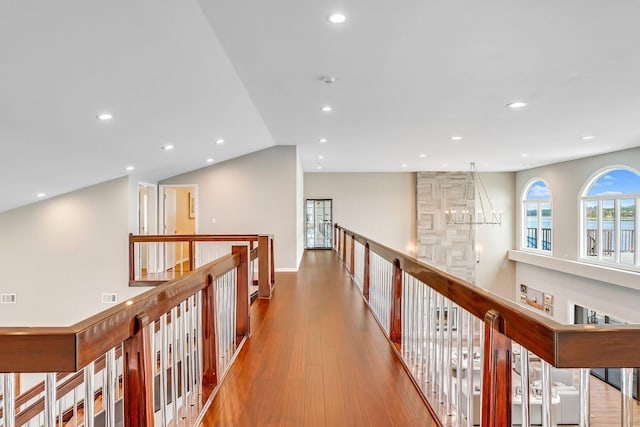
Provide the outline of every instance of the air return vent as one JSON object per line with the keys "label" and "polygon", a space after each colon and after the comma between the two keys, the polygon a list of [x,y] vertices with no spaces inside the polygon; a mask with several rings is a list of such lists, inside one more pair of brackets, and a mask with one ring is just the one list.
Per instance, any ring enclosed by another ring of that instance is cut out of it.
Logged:
{"label": "air return vent", "polygon": [[16,304],[17,300],[16,294],[14,293],[3,293],[1,294],[0,295],[0,304]]}
{"label": "air return vent", "polygon": [[117,301],[117,294],[115,293],[102,293],[102,303],[105,304],[115,304]]}

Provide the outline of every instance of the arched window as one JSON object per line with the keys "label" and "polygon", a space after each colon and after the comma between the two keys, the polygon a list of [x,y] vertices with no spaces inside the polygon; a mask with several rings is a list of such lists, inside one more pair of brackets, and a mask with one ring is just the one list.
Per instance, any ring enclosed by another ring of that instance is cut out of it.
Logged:
{"label": "arched window", "polygon": [[524,192],[522,213],[523,211],[523,235],[522,248],[541,251],[550,253],[552,246],[552,197],[548,185],[540,179],[534,179],[526,188]]}
{"label": "arched window", "polygon": [[640,174],[636,171],[628,169],[618,168],[607,170],[597,175],[586,188],[581,199],[582,207],[582,258],[589,261],[601,263],[611,263],[636,268],[640,267],[640,260],[637,249],[640,244],[639,228],[640,218],[638,210],[640,203]]}

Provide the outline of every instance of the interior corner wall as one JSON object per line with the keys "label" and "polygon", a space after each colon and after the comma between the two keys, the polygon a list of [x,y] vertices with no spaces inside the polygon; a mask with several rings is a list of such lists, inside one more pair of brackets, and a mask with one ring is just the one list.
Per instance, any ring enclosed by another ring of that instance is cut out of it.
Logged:
{"label": "interior corner wall", "polygon": [[205,234],[274,234],[275,266],[277,270],[297,270],[296,252],[297,248],[296,209],[296,146],[275,146],[161,181],[160,185],[198,185],[198,232]]}
{"label": "interior corner wall", "polygon": [[514,192],[515,184],[515,172],[491,172],[479,174],[495,209],[502,212],[502,225],[476,225],[476,285],[481,287],[510,300],[514,300],[515,296],[515,262],[508,260],[508,251],[513,248],[515,228],[514,224],[515,214]]}
{"label": "interior corner wall", "polygon": [[[609,166],[624,165],[640,170],[640,147],[516,172],[515,199],[520,201],[525,187],[532,178],[541,178],[546,181],[552,194],[553,206],[552,257],[572,261],[579,261],[579,202],[580,192],[587,180],[597,172]],[[561,323],[567,323],[573,320],[571,309],[573,304],[578,304],[630,322],[640,322],[640,292],[634,289],[588,278],[560,272],[545,268],[517,262],[514,293],[521,283],[554,296],[554,305],[553,319]],[[517,226],[515,247],[519,249],[522,236],[521,227]],[[516,218],[519,225],[522,215],[522,207],[519,201],[516,205]]]}
{"label": "interior corner wall", "polygon": [[101,303],[102,292],[117,293],[119,303],[146,290],[128,287],[128,183],[127,177],[110,181],[1,213],[0,218],[0,293],[17,293],[17,304],[0,304],[0,326],[67,326],[112,306]]}
{"label": "interior corner wall", "polygon": [[305,209],[304,202],[304,173],[302,163],[300,157],[299,150],[296,146],[296,229],[297,233],[296,258],[296,267],[299,267],[304,250],[305,229],[304,216]]}
{"label": "interior corner wall", "polygon": [[353,231],[399,251],[413,256],[416,243],[415,232],[415,191],[416,173],[304,173],[304,199],[333,199],[333,221]]}

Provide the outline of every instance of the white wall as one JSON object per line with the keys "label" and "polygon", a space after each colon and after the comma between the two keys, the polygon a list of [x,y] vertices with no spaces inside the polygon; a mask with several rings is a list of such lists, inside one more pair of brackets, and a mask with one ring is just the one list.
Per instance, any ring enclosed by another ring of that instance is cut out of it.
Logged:
{"label": "white wall", "polygon": [[296,157],[296,146],[276,146],[161,181],[163,185],[183,185],[194,184],[198,186],[198,232],[203,234],[214,233],[254,234],[261,233],[275,235],[275,267],[279,270],[297,270],[297,246]]}
{"label": "white wall", "polygon": [[[513,300],[515,296],[515,289],[513,285],[515,278],[515,262],[507,260],[507,251],[513,248],[514,240],[514,227],[515,209],[513,196],[515,185],[515,174],[510,172],[503,173],[481,173],[480,177],[486,188],[490,199],[495,209],[502,211],[502,225],[476,225],[476,284],[508,299]],[[477,204],[476,208],[481,208]]]}
{"label": "white wall", "polygon": [[304,173],[304,199],[324,198],[333,199],[333,220],[338,224],[404,253],[415,255],[413,249],[416,245],[416,222],[415,218],[416,212],[415,198],[416,194],[416,173]]}
{"label": "white wall", "polygon": [[304,250],[305,238],[305,218],[304,181],[304,173],[302,164],[299,153],[298,147],[296,150],[296,216],[297,238],[297,251],[296,249],[297,262],[296,266],[299,267]]}
{"label": "white wall", "polygon": [[[600,170],[608,166],[625,165],[640,170],[640,147],[628,150],[605,154],[518,172],[516,176],[516,219],[519,226],[522,213],[520,202],[524,188],[530,180],[537,177],[542,178],[548,183],[553,199],[553,229],[552,258],[573,261],[572,268],[576,271],[580,271],[579,254],[579,201],[580,193],[587,180]],[[517,280],[513,292],[522,283],[554,295],[554,319],[562,323],[571,321],[569,304],[575,303],[601,311],[617,318],[640,322],[640,290],[640,274],[628,273],[616,276],[616,285],[590,278],[588,272],[583,275],[562,273],[540,265],[536,267],[525,262],[517,262]],[[520,244],[522,232],[518,225],[516,235],[516,248]]]}
{"label": "white wall", "polygon": [[0,326],[68,326],[91,315],[110,307],[101,303],[101,292],[116,292],[120,302],[142,292],[144,288],[128,288],[128,182],[127,178],[121,178],[12,210],[0,214],[0,292],[17,293],[17,305],[0,305]]}

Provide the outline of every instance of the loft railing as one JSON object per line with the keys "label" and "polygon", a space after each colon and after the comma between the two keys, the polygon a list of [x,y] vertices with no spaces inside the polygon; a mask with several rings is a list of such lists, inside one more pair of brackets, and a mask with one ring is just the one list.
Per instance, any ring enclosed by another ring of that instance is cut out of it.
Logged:
{"label": "loft railing", "polygon": [[[16,328],[0,328],[0,423],[3,427],[72,425],[91,427],[95,425],[134,427],[160,425],[197,425],[233,359],[249,334],[249,251],[247,246],[232,246],[231,253],[70,327]],[[22,393],[15,393],[17,378],[31,376],[25,373],[43,373],[44,379]]]}
{"label": "loft railing", "polygon": [[272,235],[244,234],[213,235],[207,234],[185,235],[137,235],[129,234],[129,280],[131,286],[148,286],[162,283],[181,276],[227,253],[231,250],[232,245],[247,245],[251,254],[250,277],[250,283],[258,285],[258,298],[270,298],[275,284],[274,261],[274,240]]}
{"label": "loft railing", "polygon": [[589,426],[591,422],[591,393],[590,368],[621,368],[620,404],[605,408],[607,417],[617,417],[621,426],[633,426],[633,368],[640,366],[640,327],[636,325],[563,325],[529,311],[509,301],[335,224],[335,249],[383,330],[392,343],[418,390],[443,425],[482,426],[540,425],[546,427],[561,424]]}

